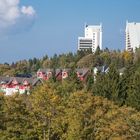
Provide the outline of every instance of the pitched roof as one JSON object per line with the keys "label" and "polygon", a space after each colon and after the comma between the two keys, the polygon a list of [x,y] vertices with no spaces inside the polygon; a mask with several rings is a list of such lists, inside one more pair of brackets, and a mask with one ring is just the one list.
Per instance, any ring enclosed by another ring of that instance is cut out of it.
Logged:
{"label": "pitched roof", "polygon": [[10,79],[10,77],[0,76],[0,83],[8,83]]}
{"label": "pitched roof", "polygon": [[105,71],[105,74],[108,70],[108,66],[104,65],[106,66],[98,66],[96,67],[98,71],[104,73]]}
{"label": "pitched roof", "polygon": [[76,73],[77,71],[81,76],[85,76],[89,71],[89,69],[87,68],[82,68],[80,69],[76,69]]}
{"label": "pitched roof", "polygon": [[56,77],[63,71],[60,69],[56,69],[55,71],[55,75]]}
{"label": "pitched roof", "polygon": [[35,86],[38,81],[41,81],[43,84],[43,81],[37,78],[32,78],[34,77],[29,78],[19,77],[7,77],[1,76],[0,79],[0,83],[5,83],[9,84],[14,80],[16,80],[19,84],[23,84],[24,81],[27,81],[30,85]]}
{"label": "pitched roof", "polygon": [[36,86],[37,83],[40,82],[43,84],[43,81],[40,79],[36,78],[32,80],[32,86]]}
{"label": "pitched roof", "polygon": [[46,68],[42,69],[42,68],[38,70],[38,72],[42,72],[46,73],[49,72],[53,72],[55,70],[48,68]]}
{"label": "pitched roof", "polygon": [[72,70],[67,68],[66,69],[62,69],[62,72],[70,72]]}
{"label": "pitched roof", "polygon": [[28,78],[32,77],[32,74],[28,74],[30,73],[26,74],[16,74],[16,77],[21,77],[24,78],[22,77]]}

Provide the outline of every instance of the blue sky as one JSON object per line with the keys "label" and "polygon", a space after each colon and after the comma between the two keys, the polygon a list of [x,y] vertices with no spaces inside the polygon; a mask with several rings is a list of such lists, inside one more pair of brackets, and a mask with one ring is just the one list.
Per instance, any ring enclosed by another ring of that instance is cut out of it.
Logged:
{"label": "blue sky", "polygon": [[[124,35],[126,20],[130,22],[140,22],[140,9],[139,11],[140,4],[140,0],[19,0],[13,0],[18,2],[17,7],[21,9],[20,16],[14,18],[14,24],[10,23],[9,26],[9,20],[3,24],[6,24],[6,27],[0,27],[0,53],[1,51],[0,63],[8,62],[10,63],[14,61],[32,58],[35,57],[40,58],[47,54],[51,56],[56,53],[58,54],[62,53],[71,52],[76,52],[77,46],[77,42],[78,36],[84,36],[84,26],[85,22],[88,24],[98,24],[102,23],[103,27],[103,48],[107,47],[110,49],[119,49],[123,50],[125,46],[125,42]],[[0,15],[0,22],[5,16]],[[0,0],[0,11],[1,9],[1,1],[5,0]],[[24,9],[23,6],[27,6]]]}

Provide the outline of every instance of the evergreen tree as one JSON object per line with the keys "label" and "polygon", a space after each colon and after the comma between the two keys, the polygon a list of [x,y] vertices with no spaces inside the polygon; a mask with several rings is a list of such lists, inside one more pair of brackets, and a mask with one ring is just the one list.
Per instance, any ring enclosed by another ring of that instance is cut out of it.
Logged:
{"label": "evergreen tree", "polygon": [[92,89],[94,82],[94,78],[92,74],[92,71],[91,74],[88,75],[86,83],[86,90],[89,91],[87,92],[92,91]]}
{"label": "evergreen tree", "polygon": [[5,101],[4,96],[1,92],[0,94],[0,138],[1,136],[1,132],[5,130],[5,114],[4,107]]}
{"label": "evergreen tree", "polygon": [[96,49],[95,54],[96,55],[100,55],[101,51],[99,45]]}
{"label": "evergreen tree", "polygon": [[98,72],[97,75],[94,76],[94,84],[92,88],[93,95],[102,96],[104,95],[104,88],[103,90],[104,84],[107,84],[103,81],[105,81],[105,75]]}
{"label": "evergreen tree", "polygon": [[140,110],[140,72],[136,71],[133,75],[133,78],[131,79],[132,81],[131,80],[131,85],[129,84],[128,92],[128,96],[126,100],[126,104],[135,108],[139,110]]}
{"label": "evergreen tree", "polygon": [[111,100],[116,101],[118,98],[118,93],[120,89],[119,88],[119,84],[118,86],[119,80],[119,72],[117,70],[116,66],[112,64],[113,65],[110,65],[109,71],[106,75],[107,82],[106,80],[107,85],[107,89],[106,92],[108,89],[108,93],[104,96],[107,97],[109,99],[113,99]]}
{"label": "evergreen tree", "polygon": [[126,101],[128,97],[128,92],[130,91],[128,91],[130,87],[131,87],[133,83],[132,82],[133,76],[135,72],[135,66],[132,64],[130,64],[126,66],[126,70],[124,71],[123,75],[120,76],[119,87],[119,92],[118,97],[120,106],[121,105],[125,105],[126,103]]}
{"label": "evergreen tree", "polygon": [[115,65],[112,64],[110,67],[108,72],[106,73],[104,73],[102,72],[97,75],[95,83],[93,87],[93,94],[97,95],[102,96],[111,100],[116,101],[118,100],[119,86],[119,74],[115,66]]}

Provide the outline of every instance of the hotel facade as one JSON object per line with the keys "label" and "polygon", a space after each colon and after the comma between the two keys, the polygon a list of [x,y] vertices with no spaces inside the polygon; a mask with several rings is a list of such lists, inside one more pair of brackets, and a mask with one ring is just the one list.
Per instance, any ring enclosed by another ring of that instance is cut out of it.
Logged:
{"label": "hotel facade", "polygon": [[91,49],[94,54],[98,46],[102,51],[102,25],[85,25],[85,36],[83,37],[78,37],[78,50],[83,50],[85,51]]}
{"label": "hotel facade", "polygon": [[126,51],[133,52],[135,52],[136,48],[139,48],[140,46],[140,23],[132,22],[131,23],[127,22],[126,23],[126,31],[125,29],[126,37]]}

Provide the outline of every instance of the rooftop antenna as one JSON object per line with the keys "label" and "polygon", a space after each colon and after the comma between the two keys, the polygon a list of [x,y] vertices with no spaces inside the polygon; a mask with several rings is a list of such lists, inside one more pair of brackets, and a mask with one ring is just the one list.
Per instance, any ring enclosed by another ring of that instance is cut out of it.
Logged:
{"label": "rooftop antenna", "polygon": [[87,23],[85,21],[85,28],[88,27]]}

